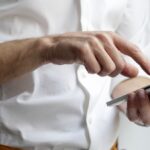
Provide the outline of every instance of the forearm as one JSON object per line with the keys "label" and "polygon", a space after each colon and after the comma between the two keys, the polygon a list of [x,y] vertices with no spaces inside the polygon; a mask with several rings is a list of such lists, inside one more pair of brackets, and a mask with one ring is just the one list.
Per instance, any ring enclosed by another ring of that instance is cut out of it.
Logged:
{"label": "forearm", "polygon": [[26,73],[32,71],[43,64],[43,61],[41,55],[41,50],[38,42],[39,40],[35,38],[35,39],[18,40],[14,41],[5,42],[0,44],[0,84],[8,81]]}
{"label": "forearm", "polygon": [[[122,82],[116,86],[112,92],[112,97],[115,98],[131,92],[136,90],[145,86],[150,85],[150,79],[145,77],[134,77],[136,78],[129,79]],[[125,103],[123,103],[117,107],[123,112],[127,111],[126,110],[126,106]]]}

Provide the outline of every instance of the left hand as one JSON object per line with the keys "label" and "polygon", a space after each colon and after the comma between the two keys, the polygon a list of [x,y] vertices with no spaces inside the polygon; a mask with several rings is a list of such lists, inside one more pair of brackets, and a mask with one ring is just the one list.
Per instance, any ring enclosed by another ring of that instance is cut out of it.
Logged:
{"label": "left hand", "polygon": [[130,94],[128,96],[127,106],[126,113],[129,120],[139,125],[144,126],[150,126],[150,94],[147,94],[145,90],[141,89],[134,92],[133,92]]}

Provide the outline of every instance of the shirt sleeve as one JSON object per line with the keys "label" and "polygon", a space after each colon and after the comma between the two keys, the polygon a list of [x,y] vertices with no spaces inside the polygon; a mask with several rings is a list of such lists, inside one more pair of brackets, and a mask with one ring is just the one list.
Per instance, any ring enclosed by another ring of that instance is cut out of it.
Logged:
{"label": "shirt sleeve", "polygon": [[[128,2],[121,22],[116,32],[123,37],[128,40],[135,44],[140,48],[142,52],[150,58],[150,54],[148,54],[148,50],[150,50],[150,41],[148,41],[150,38],[150,20],[149,22],[150,16],[149,17],[150,11],[150,4],[149,0],[128,0]],[[149,77],[134,60],[127,56],[124,56],[123,54],[123,56],[126,61],[127,62],[132,64],[138,68],[139,70],[139,76]],[[110,90],[111,93],[115,86],[124,80],[128,78],[122,75],[118,75],[118,76],[112,79],[112,82]]]}

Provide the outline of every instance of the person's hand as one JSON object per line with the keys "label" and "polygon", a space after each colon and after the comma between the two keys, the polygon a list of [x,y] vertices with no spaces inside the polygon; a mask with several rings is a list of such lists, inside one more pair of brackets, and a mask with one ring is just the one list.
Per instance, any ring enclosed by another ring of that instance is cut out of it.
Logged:
{"label": "person's hand", "polygon": [[150,94],[148,94],[142,89],[138,90],[136,92],[132,92],[132,93],[128,95],[127,108],[127,113],[126,111],[127,116],[129,119],[131,121],[139,125],[144,126],[150,126]]}
{"label": "person's hand", "polygon": [[[136,46],[128,41],[125,40],[118,35],[112,32],[78,32],[76,33],[68,33],[52,37],[47,37],[41,38],[42,44],[40,45],[43,52],[43,57],[46,62],[49,62],[57,64],[67,64],[76,62],[79,63],[84,64],[86,68],[89,73],[96,73],[100,75],[100,76],[104,76],[108,75],[113,77],[121,73],[122,74],[126,76],[133,77],[137,75],[138,73],[138,69],[133,66],[124,61],[124,60],[121,55],[121,53],[122,53],[131,57],[149,74],[150,74],[150,65],[149,61]],[[44,51],[43,49],[44,46]]]}
{"label": "person's hand", "polygon": [[149,92],[144,90],[144,87],[146,87],[150,85],[150,79],[146,77],[139,76],[137,77],[128,79],[121,82],[117,85],[115,87],[113,90],[111,95],[113,99],[124,95],[128,94],[128,96],[127,101],[122,103],[117,106],[117,108],[127,116],[130,121],[142,126],[149,126],[150,124],[150,94]]}

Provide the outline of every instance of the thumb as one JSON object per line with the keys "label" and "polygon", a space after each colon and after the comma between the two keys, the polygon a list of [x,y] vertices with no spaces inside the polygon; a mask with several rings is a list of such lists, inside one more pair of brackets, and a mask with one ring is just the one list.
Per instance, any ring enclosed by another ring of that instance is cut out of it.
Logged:
{"label": "thumb", "polygon": [[138,74],[138,69],[134,66],[132,64],[126,63],[126,64],[122,72],[120,73],[123,75],[129,77],[136,77]]}

